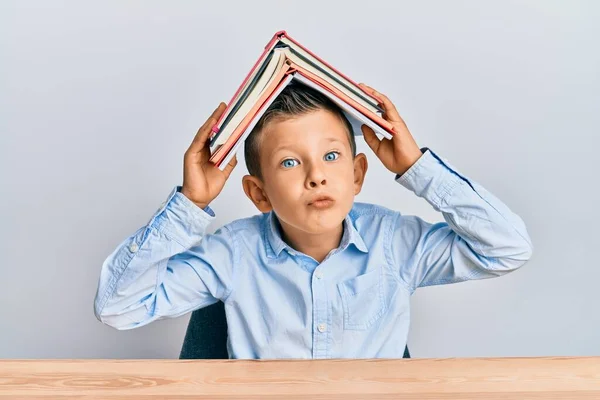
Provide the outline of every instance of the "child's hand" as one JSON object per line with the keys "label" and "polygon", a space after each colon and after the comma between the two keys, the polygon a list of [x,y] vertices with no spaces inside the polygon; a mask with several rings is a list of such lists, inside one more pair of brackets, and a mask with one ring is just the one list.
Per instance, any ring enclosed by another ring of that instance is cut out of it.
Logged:
{"label": "child's hand", "polygon": [[372,88],[360,82],[359,86],[372,96],[379,100],[379,105],[383,107],[384,111],[383,118],[392,123],[395,133],[390,140],[384,138],[380,141],[373,130],[365,125],[361,127],[365,141],[388,170],[402,176],[423,154],[391,101],[384,95],[376,91]]}
{"label": "child's hand", "polygon": [[212,128],[227,107],[222,101],[209,118],[198,131],[190,146],[184,156],[184,165],[183,182],[181,193],[201,208],[205,208],[221,191],[226,181],[237,163],[237,158],[235,155],[222,172],[215,164],[209,162],[210,154],[209,143],[208,139]]}

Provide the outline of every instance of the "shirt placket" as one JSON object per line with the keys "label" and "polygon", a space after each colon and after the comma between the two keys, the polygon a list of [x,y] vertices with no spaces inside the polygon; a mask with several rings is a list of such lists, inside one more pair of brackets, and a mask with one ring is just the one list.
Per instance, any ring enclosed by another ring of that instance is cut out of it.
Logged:
{"label": "shirt placket", "polygon": [[304,262],[313,263],[309,266],[313,270],[311,279],[313,319],[313,358],[318,359],[329,358],[330,329],[329,306],[326,281],[324,273],[323,263],[316,265],[315,260],[308,260]]}

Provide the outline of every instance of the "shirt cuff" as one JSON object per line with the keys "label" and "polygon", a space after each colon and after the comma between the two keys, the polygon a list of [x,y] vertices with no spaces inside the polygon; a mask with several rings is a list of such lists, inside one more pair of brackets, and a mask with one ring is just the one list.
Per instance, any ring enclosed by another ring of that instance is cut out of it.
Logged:
{"label": "shirt cuff", "polygon": [[[422,156],[406,171],[405,172],[405,173],[401,175],[400,174],[396,174],[395,178],[396,182],[402,176],[406,175],[406,173],[412,169],[423,157]],[[420,149],[420,150],[422,154],[425,154],[426,151],[429,150],[428,147],[424,147]]]}
{"label": "shirt cuff", "polygon": [[465,182],[472,186],[468,179],[459,173],[445,160],[440,157],[428,148],[426,147],[421,149],[423,154],[403,175],[396,175],[395,181],[399,183],[419,196],[424,198],[435,206],[439,207],[446,196],[450,195],[458,184]]}
{"label": "shirt cuff", "polygon": [[[204,208],[201,209],[210,215],[210,216],[214,217],[215,215],[214,211],[208,205]],[[179,193],[181,193],[182,186],[177,186],[175,190]],[[193,202],[183,195],[182,195],[185,199],[186,201],[191,203],[197,207]]]}
{"label": "shirt cuff", "polygon": [[216,218],[214,212],[208,205],[203,209],[199,207],[180,192],[182,186],[177,186],[171,192],[166,200],[157,211],[149,223],[152,226],[163,232],[172,239],[175,240],[185,247],[189,247],[201,239],[210,223]]}

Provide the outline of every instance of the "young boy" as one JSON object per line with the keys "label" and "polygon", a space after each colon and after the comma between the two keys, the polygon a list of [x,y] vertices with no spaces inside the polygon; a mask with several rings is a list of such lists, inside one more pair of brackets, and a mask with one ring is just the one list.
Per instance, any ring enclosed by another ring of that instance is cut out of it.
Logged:
{"label": "young boy", "polygon": [[228,323],[228,351],[231,358],[402,358],[409,329],[409,300],[416,288],[500,276],[521,267],[532,255],[532,245],[523,221],[503,203],[471,179],[467,178],[427,148],[420,149],[388,97],[361,83],[362,88],[379,100],[396,133],[392,140],[380,139],[366,126],[361,127],[365,141],[398,182],[442,212],[446,222],[431,224],[420,218],[372,204],[354,202],[354,196],[360,192],[367,169],[367,157],[357,153],[352,128],[340,109],[322,94],[301,85],[288,86],[271,105],[245,142],[245,157],[249,174],[243,177],[244,192],[262,214],[234,221],[209,234],[204,233],[215,216],[209,205],[218,194],[238,161],[234,158],[222,172],[209,162],[208,136],[213,125],[226,108],[222,102],[198,132],[184,157],[183,185],[176,187],[148,223],[127,239],[104,261],[95,300],[95,314],[100,321],[118,329],[137,328],[158,319],[176,317],[223,300]]}

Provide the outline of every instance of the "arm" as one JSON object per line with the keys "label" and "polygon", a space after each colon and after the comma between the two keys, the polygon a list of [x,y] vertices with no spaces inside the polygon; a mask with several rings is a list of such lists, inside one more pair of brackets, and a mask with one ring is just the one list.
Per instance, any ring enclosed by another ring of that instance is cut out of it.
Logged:
{"label": "arm", "polygon": [[[400,267],[400,278],[413,290],[418,287],[499,276],[519,268],[531,257],[533,248],[523,220],[497,198],[475,182],[458,173],[451,165],[424,147],[423,154],[414,165],[402,175],[396,175],[396,181],[430,203],[436,211],[442,212],[445,222],[430,224],[418,217],[398,215],[395,222],[391,247],[392,258]],[[402,255],[395,246],[401,243],[406,245],[398,248],[412,249]]]}
{"label": "arm", "polygon": [[142,326],[159,319],[176,317],[227,298],[231,291],[236,255],[229,230],[224,226],[213,234],[205,235],[205,230],[214,218],[214,214],[208,205],[204,210],[198,207],[177,190],[173,190],[164,206],[159,209],[146,226],[141,228],[119,245],[116,249],[103,263],[94,303],[94,311],[97,318],[104,323],[118,329],[130,329]]}
{"label": "arm", "polygon": [[231,291],[235,258],[231,234],[225,226],[211,235],[205,235],[206,228],[215,217],[208,205],[219,194],[237,163],[235,156],[222,171],[209,161],[210,157],[208,138],[211,128],[227,106],[221,102],[196,134],[184,157],[183,185],[173,190],[167,200],[145,227],[141,228],[119,245],[103,264],[94,303],[94,313],[99,320],[118,329],[132,329],[166,317],[176,317],[195,309],[226,299]]}
{"label": "arm", "polygon": [[360,84],[363,89],[378,99],[385,112],[384,118],[393,124],[395,133],[390,140],[379,140],[370,128],[362,126],[364,139],[387,169],[395,173],[397,181],[428,201],[436,211],[441,211],[446,223],[430,224],[417,217],[403,217],[398,214],[391,233],[388,237],[388,253],[392,259],[387,261],[400,266],[400,278],[413,290],[419,286],[458,282],[470,279],[481,279],[501,275],[522,266],[532,255],[532,246],[523,221],[499,200],[475,182],[462,176],[446,162],[426,148],[420,150],[402,118],[389,98],[366,85]]}

